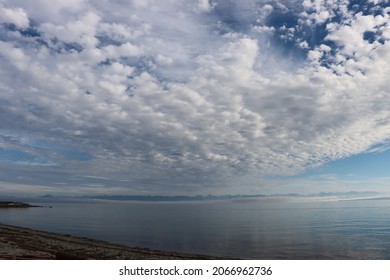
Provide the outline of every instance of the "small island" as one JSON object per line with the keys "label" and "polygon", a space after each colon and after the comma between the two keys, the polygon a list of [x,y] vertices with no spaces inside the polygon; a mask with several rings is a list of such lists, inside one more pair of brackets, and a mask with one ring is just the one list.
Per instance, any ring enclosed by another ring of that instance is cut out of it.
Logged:
{"label": "small island", "polygon": [[35,207],[39,207],[37,206],[31,205],[27,203],[22,202],[4,201],[0,201],[0,208],[22,208]]}

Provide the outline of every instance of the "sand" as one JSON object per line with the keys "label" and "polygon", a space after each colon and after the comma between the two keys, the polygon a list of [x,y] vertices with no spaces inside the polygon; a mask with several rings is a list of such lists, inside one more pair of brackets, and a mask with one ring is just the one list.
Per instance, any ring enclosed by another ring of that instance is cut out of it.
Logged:
{"label": "sand", "polygon": [[77,260],[81,259],[104,260],[147,260],[194,259],[217,259],[209,256],[191,254],[187,254],[140,248],[130,247],[97,240],[47,232],[0,224],[0,259],[17,260],[39,259],[43,260],[50,259],[64,259]]}

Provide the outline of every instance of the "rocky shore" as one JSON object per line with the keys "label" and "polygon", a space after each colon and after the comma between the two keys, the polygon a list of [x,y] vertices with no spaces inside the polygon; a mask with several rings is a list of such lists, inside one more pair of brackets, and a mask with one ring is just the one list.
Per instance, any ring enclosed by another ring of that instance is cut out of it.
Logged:
{"label": "rocky shore", "polygon": [[194,259],[216,259],[208,256],[191,254],[186,254],[141,248],[129,247],[112,243],[67,235],[59,234],[0,224],[0,259],[16,260],[31,259],[63,259],[78,260],[82,259],[103,260],[145,260]]}

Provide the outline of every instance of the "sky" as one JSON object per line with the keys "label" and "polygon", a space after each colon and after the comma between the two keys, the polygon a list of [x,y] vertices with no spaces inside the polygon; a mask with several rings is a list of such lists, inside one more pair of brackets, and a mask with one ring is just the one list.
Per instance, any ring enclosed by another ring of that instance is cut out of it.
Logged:
{"label": "sky", "polygon": [[0,194],[62,194],[187,195],[196,194],[313,193],[321,191],[390,191],[390,4],[388,0],[241,0],[198,0],[190,1],[168,0],[68,0],[0,0]]}

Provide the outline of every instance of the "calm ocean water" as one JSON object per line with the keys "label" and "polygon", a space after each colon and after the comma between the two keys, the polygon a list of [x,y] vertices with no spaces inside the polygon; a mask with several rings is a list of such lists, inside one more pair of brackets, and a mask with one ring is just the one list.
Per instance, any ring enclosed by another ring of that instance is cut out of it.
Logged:
{"label": "calm ocean water", "polygon": [[250,201],[220,201],[180,203],[132,202],[66,203],[49,203],[53,208],[0,209],[0,223],[13,225],[104,240],[134,246],[183,252],[205,254],[226,257],[254,259],[390,259],[390,200],[323,201],[317,202],[280,201],[275,199],[261,199]]}

